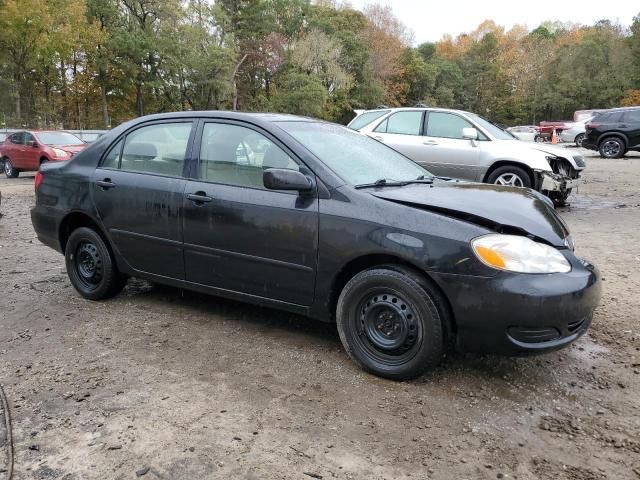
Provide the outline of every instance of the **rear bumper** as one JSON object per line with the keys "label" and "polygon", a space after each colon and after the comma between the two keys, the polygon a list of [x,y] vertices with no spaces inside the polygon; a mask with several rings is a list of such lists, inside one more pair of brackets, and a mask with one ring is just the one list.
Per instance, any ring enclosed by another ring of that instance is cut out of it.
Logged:
{"label": "rear bumper", "polygon": [[572,271],[565,274],[547,274],[541,275],[517,274],[502,272],[491,278],[452,276],[438,276],[437,280],[444,290],[451,302],[456,324],[456,343],[457,350],[506,355],[518,355],[542,353],[563,348],[577,339],[587,331],[590,325],[594,309],[598,305],[601,294],[601,284],[598,271],[593,265],[576,257],[570,252],[564,253],[572,265]]}
{"label": "rear bumper", "polygon": [[59,239],[57,234],[58,230],[57,223],[55,219],[56,217],[49,212],[49,208],[41,206],[36,206],[31,209],[31,218],[33,226],[39,241],[61,253],[61,249]]}

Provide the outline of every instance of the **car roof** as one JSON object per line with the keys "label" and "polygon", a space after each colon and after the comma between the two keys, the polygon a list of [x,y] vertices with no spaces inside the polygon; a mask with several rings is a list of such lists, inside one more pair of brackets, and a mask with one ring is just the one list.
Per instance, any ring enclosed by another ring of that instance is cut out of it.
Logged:
{"label": "car roof", "polygon": [[361,114],[378,111],[381,112],[394,111],[392,112],[401,111],[441,111],[458,113],[465,114],[471,114],[471,112],[466,111],[462,110],[439,107],[391,107],[387,108],[378,108],[367,110],[363,110]]}
{"label": "car roof", "polygon": [[282,113],[254,112],[244,112],[220,110],[209,110],[205,111],[188,111],[154,114],[141,117],[134,120],[149,121],[174,118],[191,117],[201,117],[205,118],[210,117],[240,120],[249,120],[268,123],[275,122],[289,121],[312,122],[324,122],[323,120],[307,117]]}

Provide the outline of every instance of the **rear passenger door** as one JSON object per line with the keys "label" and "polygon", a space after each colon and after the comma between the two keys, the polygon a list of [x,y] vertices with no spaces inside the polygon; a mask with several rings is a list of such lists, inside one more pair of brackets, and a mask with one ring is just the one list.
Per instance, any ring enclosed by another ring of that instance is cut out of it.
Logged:
{"label": "rear passenger door", "polygon": [[421,135],[423,125],[424,111],[416,110],[410,110],[406,111],[399,111],[390,115],[381,122],[369,135],[373,138],[384,143],[415,161],[421,163],[428,161],[431,155],[427,146],[424,145],[424,140]]}
{"label": "rear passenger door", "polygon": [[297,170],[312,176],[285,146],[266,133],[245,123],[206,121],[201,127],[198,169],[187,183],[184,201],[184,239],[186,279],[191,282],[215,288],[302,305],[310,305],[314,298],[318,231],[318,200],[316,193],[300,195],[296,192],[267,190],[263,184],[263,172],[269,168],[281,168]]}
{"label": "rear passenger door", "polygon": [[9,158],[14,168],[26,168],[23,151],[24,147],[23,141],[25,132],[18,132],[13,134],[9,137],[3,152],[5,156]]}
{"label": "rear passenger door", "polygon": [[107,231],[113,245],[133,270],[176,279],[184,279],[184,267],[182,243],[183,199],[186,181],[184,175],[186,160],[190,154],[194,129],[192,120],[174,120],[142,125],[129,132],[112,145],[103,157],[93,176],[93,195],[98,214]]}

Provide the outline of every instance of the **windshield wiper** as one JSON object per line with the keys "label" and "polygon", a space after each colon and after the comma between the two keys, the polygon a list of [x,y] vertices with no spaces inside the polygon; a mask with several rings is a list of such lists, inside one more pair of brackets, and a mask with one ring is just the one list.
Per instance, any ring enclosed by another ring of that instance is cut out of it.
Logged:
{"label": "windshield wiper", "polygon": [[355,186],[356,189],[369,188],[375,187],[398,186],[403,186],[411,184],[429,184],[433,183],[433,178],[425,178],[424,174],[415,179],[409,180],[400,181],[389,179],[383,178],[379,179],[372,183],[360,184]]}

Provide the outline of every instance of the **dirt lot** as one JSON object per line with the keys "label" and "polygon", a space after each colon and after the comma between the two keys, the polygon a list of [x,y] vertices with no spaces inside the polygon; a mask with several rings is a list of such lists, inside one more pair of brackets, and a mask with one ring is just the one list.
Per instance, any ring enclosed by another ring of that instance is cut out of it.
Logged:
{"label": "dirt lot", "polygon": [[[393,383],[362,373],[345,357],[335,327],[276,311],[258,308],[134,280],[112,301],[92,303],[81,299],[69,285],[62,256],[37,242],[28,213],[33,201],[33,176],[0,180],[2,196],[0,234],[0,380],[9,397],[14,424],[16,479],[184,479],[227,478],[258,479],[496,479],[640,479],[640,156],[636,156],[610,162],[590,157],[583,187],[562,214],[571,227],[578,252],[598,264],[604,276],[604,296],[589,333],[567,350],[539,357],[520,359],[450,355],[437,370],[413,382]],[[4,432],[0,426],[0,480],[6,477]]]}

